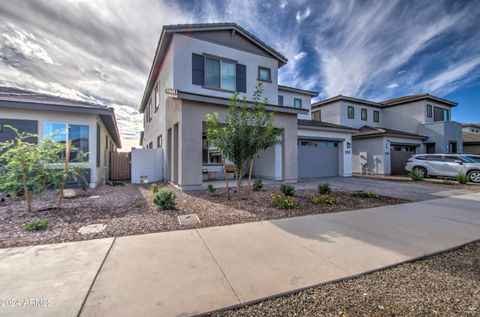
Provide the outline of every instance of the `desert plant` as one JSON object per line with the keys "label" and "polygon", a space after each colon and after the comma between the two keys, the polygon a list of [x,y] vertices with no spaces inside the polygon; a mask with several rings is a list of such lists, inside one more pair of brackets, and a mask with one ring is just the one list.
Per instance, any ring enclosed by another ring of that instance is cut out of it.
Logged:
{"label": "desert plant", "polygon": [[22,228],[26,231],[32,232],[33,231],[42,231],[47,229],[51,227],[48,220],[46,219],[36,219],[36,220],[30,223],[25,224]]}
{"label": "desert plant", "polygon": [[372,192],[361,191],[357,191],[352,194],[352,195],[356,197],[363,198],[377,198],[380,197],[376,194]]}
{"label": "desert plant", "polygon": [[461,184],[467,184],[469,180],[468,176],[467,175],[464,171],[460,171],[458,175],[457,176],[457,181]]}
{"label": "desert plant", "polygon": [[323,183],[320,183],[317,187],[319,194],[325,195],[326,194],[330,194],[332,192],[330,184],[327,182]]}
{"label": "desert plant", "polygon": [[425,178],[423,176],[419,174],[417,170],[413,170],[413,171],[408,173],[408,176],[414,181],[421,181]]}
{"label": "desert plant", "polygon": [[295,187],[293,185],[284,183],[285,184],[281,184],[280,189],[281,193],[286,196],[294,196],[295,192]]}
{"label": "desert plant", "polygon": [[171,210],[175,209],[176,205],[176,194],[174,190],[169,188],[161,188],[154,194],[153,199],[153,203],[157,206],[164,210]]}
{"label": "desert plant", "polygon": [[[245,95],[240,102],[237,92],[233,93],[224,123],[217,112],[206,115],[206,123],[207,137],[208,141],[218,148],[222,155],[224,167],[225,165],[225,159],[231,161],[234,166],[237,192],[241,194],[241,189],[244,176],[248,170],[247,198],[250,192],[250,183],[254,158],[259,152],[263,151],[272,146],[281,142],[282,129],[274,127],[274,113],[266,111],[265,106],[269,99],[263,98],[263,85],[259,82],[256,86],[251,102],[247,102]],[[225,174],[225,178],[228,194],[228,178]]]}
{"label": "desert plant", "polygon": [[322,195],[317,195],[313,197],[312,198],[312,203],[318,205],[316,204],[329,205],[334,205],[338,203],[338,200],[335,198],[329,195],[324,194]]}
{"label": "desert plant", "polygon": [[156,183],[152,184],[150,187],[150,191],[151,189],[152,194],[156,194],[160,189],[161,188],[159,184],[154,184]]}
{"label": "desert plant", "polygon": [[262,180],[258,178],[257,177],[254,181],[253,186],[253,191],[258,192],[256,191],[260,191],[263,187],[264,186]]}
{"label": "desert plant", "polygon": [[211,184],[210,183],[207,187],[208,192],[210,193],[214,193],[216,190],[216,188]]}
{"label": "desert plant", "polygon": [[272,194],[271,197],[273,206],[280,209],[292,209],[296,208],[297,205],[294,197],[274,194]]}

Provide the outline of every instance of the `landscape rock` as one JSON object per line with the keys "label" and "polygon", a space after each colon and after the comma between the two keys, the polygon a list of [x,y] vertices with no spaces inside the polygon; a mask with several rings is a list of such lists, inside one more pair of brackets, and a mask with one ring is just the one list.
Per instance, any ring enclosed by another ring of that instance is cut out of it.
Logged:
{"label": "landscape rock", "polygon": [[105,224],[93,224],[85,226],[84,226],[79,229],[78,231],[79,233],[84,235],[88,234],[97,233],[101,232],[105,230],[106,226]]}
{"label": "landscape rock", "polygon": [[63,197],[67,199],[71,199],[77,197],[77,194],[75,190],[73,189],[64,189],[63,192]]}

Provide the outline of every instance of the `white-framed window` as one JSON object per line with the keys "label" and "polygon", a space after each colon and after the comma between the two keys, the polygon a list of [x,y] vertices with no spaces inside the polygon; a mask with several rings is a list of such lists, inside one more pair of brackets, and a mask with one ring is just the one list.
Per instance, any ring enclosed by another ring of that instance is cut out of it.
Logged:
{"label": "white-framed window", "polygon": [[70,161],[74,162],[87,161],[89,160],[89,126],[87,125],[72,124],[62,123],[51,123],[47,122],[45,125],[44,136],[53,140],[57,142],[66,143],[67,140],[72,142],[72,150],[70,156]]}
{"label": "white-framed window", "polygon": [[231,60],[215,57],[205,56],[205,87],[221,89],[231,91],[235,91],[236,87],[236,62]]}
{"label": "white-framed window", "polygon": [[155,87],[154,93],[155,97],[155,111],[156,113],[159,107],[160,101],[160,99],[159,83],[158,81]]}
{"label": "white-framed window", "polygon": [[355,117],[355,111],[353,106],[348,106],[347,111],[347,115],[349,119],[354,119]]}

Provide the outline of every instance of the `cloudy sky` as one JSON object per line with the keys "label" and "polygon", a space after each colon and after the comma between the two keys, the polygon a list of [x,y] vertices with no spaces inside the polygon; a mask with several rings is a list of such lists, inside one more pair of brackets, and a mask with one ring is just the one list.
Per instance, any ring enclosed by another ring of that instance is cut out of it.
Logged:
{"label": "cloudy sky", "polygon": [[104,103],[115,107],[123,140],[127,147],[138,141],[142,118],[137,112],[161,30],[162,25],[182,23],[234,21],[238,23],[288,57],[289,63],[280,70],[280,83],[320,91],[320,99],[340,94],[379,101],[408,94],[427,92],[459,102],[460,106],[453,111],[453,120],[480,123],[480,1],[394,1],[335,1],[284,0],[272,1],[236,0],[173,1],[155,0],[58,0],[0,1],[0,85],[11,86]]}

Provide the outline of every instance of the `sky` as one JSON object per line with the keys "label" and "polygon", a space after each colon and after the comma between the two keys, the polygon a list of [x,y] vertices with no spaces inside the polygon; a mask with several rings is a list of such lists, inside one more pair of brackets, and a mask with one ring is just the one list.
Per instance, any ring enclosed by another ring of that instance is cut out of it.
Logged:
{"label": "sky", "polygon": [[480,1],[453,1],[445,0],[399,1],[339,0],[325,1],[289,0],[267,1],[245,0],[202,0],[198,1],[130,0],[20,0],[0,2],[0,85],[21,88],[83,100],[102,103],[115,108],[124,147],[137,146],[142,125],[142,116],[137,113],[163,24],[218,22],[236,22],[286,56],[290,62],[279,70],[279,83],[305,89],[319,91],[321,100],[338,94],[378,101],[418,93],[429,93],[460,103],[452,112],[452,120],[480,123]]}

